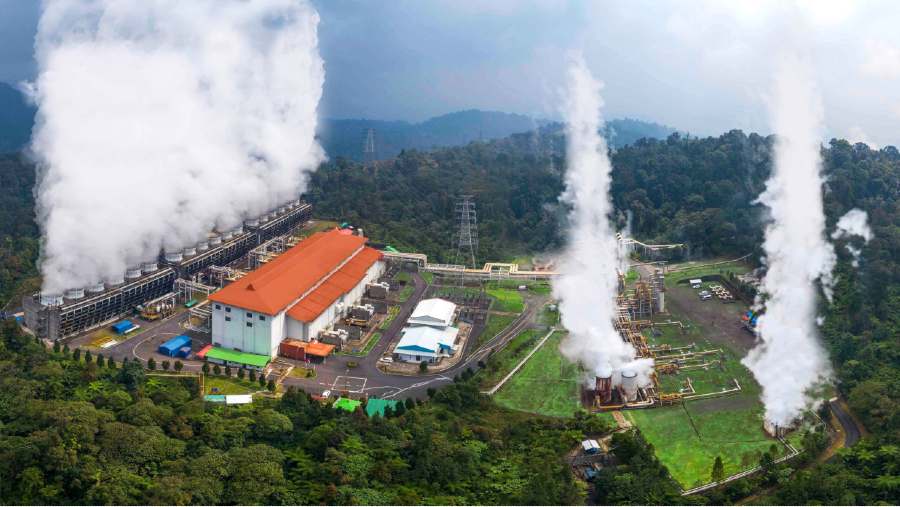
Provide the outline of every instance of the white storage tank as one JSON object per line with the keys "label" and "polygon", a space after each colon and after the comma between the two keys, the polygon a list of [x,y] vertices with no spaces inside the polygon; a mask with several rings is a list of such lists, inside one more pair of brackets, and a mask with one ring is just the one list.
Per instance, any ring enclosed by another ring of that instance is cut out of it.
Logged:
{"label": "white storage tank", "polygon": [[154,272],[158,270],[158,263],[155,261],[146,261],[141,264],[141,271],[146,274]]}
{"label": "white storage tank", "polygon": [[165,250],[164,257],[167,262],[181,262],[183,259],[183,254],[181,250]]}
{"label": "white storage tank", "polygon": [[40,297],[40,301],[43,306],[60,306],[63,302],[63,296],[59,294],[49,293],[41,293]]}
{"label": "white storage tank", "polygon": [[248,219],[244,222],[247,227],[258,227],[259,225],[259,219],[257,218],[250,218],[252,219]]}
{"label": "white storage tank", "polygon": [[133,266],[129,266],[126,271],[125,275],[125,279],[132,280],[140,278],[142,273],[140,265],[135,265]]}
{"label": "white storage tank", "polygon": [[88,286],[87,290],[89,293],[96,294],[101,293],[105,290],[105,286],[103,282],[98,282],[89,286]]}
{"label": "white storage tank", "polygon": [[621,386],[624,394],[627,401],[636,401],[638,394],[638,374],[633,370],[628,369],[621,372]]}
{"label": "white storage tank", "polygon": [[209,245],[208,241],[199,241],[196,246],[196,250],[199,252],[204,252],[209,250]]}
{"label": "white storage tank", "polygon": [[85,290],[82,288],[73,288],[65,291],[65,298],[69,299],[74,300],[82,299],[85,294]]}
{"label": "white storage tank", "polygon": [[229,241],[233,239],[234,235],[233,231],[227,231],[222,234],[221,239],[224,241]]}
{"label": "white storage tank", "polygon": [[123,284],[125,280],[123,275],[119,275],[114,277],[108,281],[109,286],[115,286]]}
{"label": "white storage tank", "polygon": [[188,257],[196,255],[197,251],[196,247],[191,246],[189,247],[184,248],[182,252],[185,257]]}
{"label": "white storage tank", "polygon": [[222,241],[222,239],[220,235],[216,233],[210,233],[208,236],[208,243],[210,247],[213,247],[221,245]]}

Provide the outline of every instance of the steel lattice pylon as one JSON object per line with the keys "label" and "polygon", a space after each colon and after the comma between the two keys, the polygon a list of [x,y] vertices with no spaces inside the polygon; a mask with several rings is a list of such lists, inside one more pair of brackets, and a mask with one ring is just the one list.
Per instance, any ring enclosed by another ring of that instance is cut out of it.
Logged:
{"label": "steel lattice pylon", "polygon": [[377,160],[377,156],[375,146],[375,130],[372,128],[367,128],[364,132],[364,137],[362,151],[364,165],[371,165]]}
{"label": "steel lattice pylon", "polygon": [[478,248],[477,221],[476,208],[473,195],[462,195],[458,199],[455,205],[455,213],[458,225],[456,235],[456,245],[457,249],[455,263],[473,268],[477,268],[475,251],[476,252]]}

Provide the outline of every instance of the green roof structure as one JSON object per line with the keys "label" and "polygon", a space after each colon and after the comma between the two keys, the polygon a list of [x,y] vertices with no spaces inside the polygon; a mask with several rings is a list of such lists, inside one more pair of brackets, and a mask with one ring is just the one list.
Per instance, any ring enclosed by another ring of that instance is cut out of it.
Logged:
{"label": "green roof structure", "polygon": [[360,405],[361,407],[362,402],[358,400],[354,400],[340,397],[333,403],[332,408],[344,410],[353,413]]}
{"label": "green roof structure", "polygon": [[265,356],[216,347],[214,347],[206,353],[206,359],[211,359],[236,363],[262,368],[269,362],[269,358]]}
{"label": "green roof structure", "polygon": [[400,401],[375,398],[369,398],[365,406],[365,410],[368,417],[372,417],[376,415],[385,416],[385,408],[390,407],[393,411],[399,402]]}

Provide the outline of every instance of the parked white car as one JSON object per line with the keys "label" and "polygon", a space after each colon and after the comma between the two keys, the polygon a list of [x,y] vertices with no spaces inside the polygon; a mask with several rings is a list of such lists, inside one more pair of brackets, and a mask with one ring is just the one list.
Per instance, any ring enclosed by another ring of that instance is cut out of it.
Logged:
{"label": "parked white car", "polygon": [[387,364],[393,363],[393,358],[389,357],[382,357],[377,361],[384,363],[389,363]]}

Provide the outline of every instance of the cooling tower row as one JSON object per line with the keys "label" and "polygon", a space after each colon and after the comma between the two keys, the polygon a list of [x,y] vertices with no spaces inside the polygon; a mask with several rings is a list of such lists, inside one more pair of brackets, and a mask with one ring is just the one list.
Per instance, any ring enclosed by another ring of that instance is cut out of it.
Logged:
{"label": "cooling tower row", "polygon": [[197,243],[180,249],[165,250],[159,260],[151,259],[128,267],[123,276],[105,283],[98,282],[87,287],[72,288],[67,290],[62,294],[40,294],[40,303],[45,306],[57,306],[62,305],[67,301],[77,301],[82,299],[87,295],[94,295],[119,286],[127,282],[132,282],[157,271],[161,260],[170,265],[177,265],[211,250],[222,247],[224,243],[230,242],[245,234],[245,229],[262,229],[265,225],[274,221],[305,205],[299,200],[293,200],[281,206],[254,218],[246,219],[244,225],[225,231],[212,231],[203,239]]}

